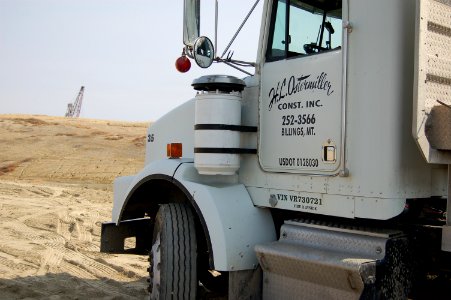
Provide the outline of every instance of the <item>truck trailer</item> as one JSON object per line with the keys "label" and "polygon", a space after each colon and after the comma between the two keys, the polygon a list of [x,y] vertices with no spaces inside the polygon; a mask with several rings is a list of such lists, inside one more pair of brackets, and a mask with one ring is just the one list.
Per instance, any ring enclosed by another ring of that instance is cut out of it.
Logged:
{"label": "truck trailer", "polygon": [[[192,61],[205,70],[213,63],[224,63],[245,73],[243,78],[225,75],[207,75],[193,79],[193,98],[163,116],[148,128],[144,169],[134,175],[115,179],[112,220],[102,224],[101,252],[149,254],[149,294],[151,299],[193,299],[219,297],[230,299],[396,299],[451,298],[451,218],[448,213],[451,202],[451,0],[264,0],[256,62],[237,60],[226,49],[220,56],[215,40],[200,35],[200,0],[184,0],[183,54],[177,61],[177,69],[187,71]],[[126,242],[131,238],[136,242],[130,249]]]}

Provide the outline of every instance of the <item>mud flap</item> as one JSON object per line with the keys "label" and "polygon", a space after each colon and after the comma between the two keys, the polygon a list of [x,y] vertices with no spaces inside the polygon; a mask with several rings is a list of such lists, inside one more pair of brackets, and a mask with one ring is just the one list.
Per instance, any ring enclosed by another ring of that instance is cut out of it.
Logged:
{"label": "mud flap", "polygon": [[[151,247],[152,234],[153,228],[153,222],[148,218],[143,218],[141,219],[134,219],[120,222],[118,226],[113,222],[102,223],[101,232],[101,239],[100,252],[106,253],[123,254],[148,254]],[[128,238],[135,238],[135,245],[128,246],[124,241]]]}

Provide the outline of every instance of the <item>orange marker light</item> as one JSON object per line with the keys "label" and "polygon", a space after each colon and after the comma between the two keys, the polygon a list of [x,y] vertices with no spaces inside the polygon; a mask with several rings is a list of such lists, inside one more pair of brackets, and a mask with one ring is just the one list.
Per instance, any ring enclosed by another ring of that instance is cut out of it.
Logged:
{"label": "orange marker light", "polygon": [[167,144],[167,157],[170,158],[181,158],[182,156],[182,143],[169,143],[171,144]]}

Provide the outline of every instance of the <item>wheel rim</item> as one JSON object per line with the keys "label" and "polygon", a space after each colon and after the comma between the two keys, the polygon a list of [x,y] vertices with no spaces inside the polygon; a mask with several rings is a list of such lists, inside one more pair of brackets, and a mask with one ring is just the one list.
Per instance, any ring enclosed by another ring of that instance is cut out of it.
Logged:
{"label": "wheel rim", "polygon": [[150,298],[153,299],[159,299],[160,278],[161,262],[161,249],[160,245],[161,245],[160,233],[159,233],[152,247],[151,252],[151,264],[152,273],[150,277],[151,277],[151,291]]}

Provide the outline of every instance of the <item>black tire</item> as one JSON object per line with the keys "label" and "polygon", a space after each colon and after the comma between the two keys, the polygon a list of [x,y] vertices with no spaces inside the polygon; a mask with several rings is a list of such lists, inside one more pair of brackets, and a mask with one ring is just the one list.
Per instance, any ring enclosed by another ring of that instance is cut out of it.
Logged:
{"label": "black tire", "polygon": [[149,258],[150,262],[149,272],[150,278],[150,283],[149,287],[150,295],[150,299],[159,299],[163,300],[172,299],[196,299],[196,295],[198,283],[197,274],[197,246],[194,217],[190,207],[185,204],[179,203],[161,204],[156,217],[153,235],[153,243]]}

